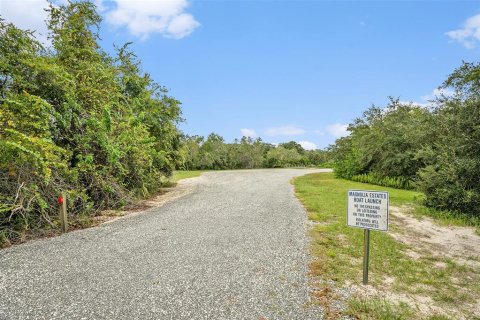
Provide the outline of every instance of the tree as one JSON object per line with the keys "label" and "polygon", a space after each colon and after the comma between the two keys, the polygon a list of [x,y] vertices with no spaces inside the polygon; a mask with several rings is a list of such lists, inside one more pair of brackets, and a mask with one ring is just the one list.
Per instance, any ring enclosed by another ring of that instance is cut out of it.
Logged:
{"label": "tree", "polygon": [[291,150],[295,150],[301,155],[303,155],[305,153],[305,149],[298,143],[294,141],[290,141],[285,143],[280,143],[279,146],[280,147]]}
{"label": "tree", "polygon": [[350,136],[339,139],[332,151],[337,160],[336,169],[336,175],[345,178],[350,178],[357,174],[370,173],[381,178],[390,177],[411,180],[415,179],[417,171],[425,165],[421,158],[417,157],[419,150],[433,138],[430,129],[431,113],[426,109],[413,104],[405,104],[396,99],[391,98],[386,108],[371,107],[364,113],[362,117],[357,119],[349,126]]}
{"label": "tree", "polygon": [[440,97],[435,110],[431,130],[436,137],[431,144],[422,149],[420,156],[424,158],[428,165],[419,172],[420,179],[418,183],[419,188],[426,194],[426,203],[430,206],[441,209],[458,211],[473,215],[480,215],[480,120],[480,83],[479,78],[480,74],[478,64],[465,63],[451,74],[444,84],[443,89],[448,89],[451,85],[457,94],[451,97]]}
{"label": "tree", "polygon": [[268,152],[266,157],[267,165],[272,168],[290,167],[300,165],[302,158],[300,154],[294,149],[288,149],[279,146],[278,148],[272,149]]}

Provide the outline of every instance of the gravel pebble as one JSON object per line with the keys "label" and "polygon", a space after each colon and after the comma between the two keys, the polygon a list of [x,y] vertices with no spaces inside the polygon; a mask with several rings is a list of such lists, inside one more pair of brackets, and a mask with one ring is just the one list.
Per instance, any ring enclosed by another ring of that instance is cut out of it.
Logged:
{"label": "gravel pebble", "polygon": [[55,238],[43,239],[0,250],[0,319],[234,319],[322,319],[321,309],[312,306],[309,295],[307,218],[304,209],[294,195],[290,178],[319,170],[293,169],[209,172],[187,182],[191,192],[181,198],[144,213],[89,229],[72,232]]}

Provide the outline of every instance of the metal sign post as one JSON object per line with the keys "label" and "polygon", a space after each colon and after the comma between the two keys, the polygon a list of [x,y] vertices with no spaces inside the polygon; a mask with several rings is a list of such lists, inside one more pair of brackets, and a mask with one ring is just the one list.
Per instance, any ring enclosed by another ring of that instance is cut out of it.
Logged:
{"label": "metal sign post", "polygon": [[364,248],[363,271],[363,284],[367,284],[368,282],[369,255],[370,247],[370,230],[388,231],[389,205],[389,196],[388,192],[364,190],[349,190],[347,193],[347,225],[350,226],[364,229]]}
{"label": "metal sign post", "polygon": [[368,276],[369,256],[370,236],[370,230],[365,228],[364,233],[364,251],[363,270],[363,284],[367,284],[368,282]]}

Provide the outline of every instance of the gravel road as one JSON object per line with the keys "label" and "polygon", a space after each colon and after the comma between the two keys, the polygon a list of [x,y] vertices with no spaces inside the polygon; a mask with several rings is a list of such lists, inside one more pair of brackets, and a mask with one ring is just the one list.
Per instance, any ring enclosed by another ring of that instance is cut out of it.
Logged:
{"label": "gravel road", "polygon": [[304,209],[294,195],[293,188],[289,182],[293,177],[321,170],[286,169],[227,171],[206,173],[198,178],[185,180],[180,187],[190,190],[185,196],[140,214],[125,218],[93,228],[69,233],[55,238],[37,240],[0,251],[0,319],[238,319],[321,319],[321,311],[310,305],[307,269],[308,253],[307,219]]}

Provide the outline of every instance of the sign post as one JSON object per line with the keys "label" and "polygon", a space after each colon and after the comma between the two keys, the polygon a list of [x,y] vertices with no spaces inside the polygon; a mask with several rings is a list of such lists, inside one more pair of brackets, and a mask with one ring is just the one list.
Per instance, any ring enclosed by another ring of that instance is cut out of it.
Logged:
{"label": "sign post", "polygon": [[388,192],[364,190],[349,190],[347,193],[347,225],[350,226],[364,229],[364,248],[363,271],[363,284],[368,284],[368,279],[369,254],[370,248],[370,230],[388,231],[389,207],[389,196]]}
{"label": "sign post", "polygon": [[67,209],[66,200],[66,193],[64,192],[63,191],[60,197],[58,197],[59,209],[59,217],[60,219],[62,232],[65,233],[68,231]]}
{"label": "sign post", "polygon": [[368,282],[368,273],[369,257],[369,253],[370,239],[369,241],[370,234],[370,230],[368,229],[364,229],[364,251],[363,270],[363,284],[367,284]]}

